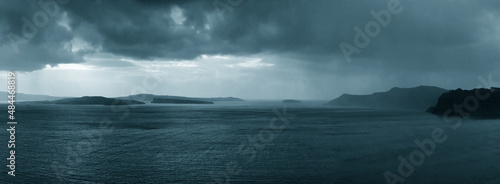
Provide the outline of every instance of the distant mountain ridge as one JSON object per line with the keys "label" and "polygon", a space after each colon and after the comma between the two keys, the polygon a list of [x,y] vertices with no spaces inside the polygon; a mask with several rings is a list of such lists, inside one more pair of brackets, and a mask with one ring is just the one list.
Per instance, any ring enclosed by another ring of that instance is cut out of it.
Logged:
{"label": "distant mountain ridge", "polygon": [[[211,102],[234,101],[245,101],[241,99],[233,97],[226,97],[204,98],[189,97],[164,95],[144,94],[131,95],[123,97],[110,98],[99,96],[70,97],[57,97],[46,95],[34,95],[30,94],[16,93],[16,101],[21,102],[34,102],[46,104],[67,104],[71,103],[80,104],[92,103],[109,105],[108,102],[117,100],[128,102],[132,104],[142,104],[137,102],[147,103],[151,103],[155,98],[166,100],[172,100],[172,102],[180,103],[184,102],[188,103],[192,103],[198,101]],[[10,95],[6,92],[0,91],[0,95],[5,96],[5,100],[0,99],[0,103],[7,103],[8,100],[6,96]]]}
{"label": "distant mountain ridge", "polygon": [[415,110],[424,111],[430,107],[436,104],[438,99],[443,93],[447,92],[449,91],[438,87],[430,86],[419,86],[412,88],[401,88],[395,87],[390,90],[386,92],[379,92],[368,95],[356,95],[344,94],[328,103],[330,105],[352,108],[364,108],[383,109],[406,110]]}
{"label": "distant mountain ridge", "polygon": [[[57,100],[65,98],[63,97],[57,97],[46,95],[37,95],[20,93],[16,93],[15,96],[16,101],[38,101],[53,100]],[[8,92],[0,91],[0,96],[4,96],[5,98],[1,100],[0,101],[1,102],[8,102],[7,97],[9,94]]]}
{"label": "distant mountain ridge", "polygon": [[160,98],[154,98],[152,102],[150,103],[167,104],[214,104],[213,102],[209,101],[192,100],[176,99],[172,99],[166,98],[168,99]]}
{"label": "distant mountain ridge", "polygon": [[302,101],[293,99],[285,99],[285,101],[284,99],[282,103],[286,103],[290,104],[295,103],[302,103]]}
{"label": "distant mountain ridge", "polygon": [[146,94],[139,94],[135,95],[131,95],[124,97],[119,97],[116,99],[135,100],[140,101],[148,103],[153,102],[154,98],[163,99],[179,100],[194,101],[201,101],[212,102],[233,101],[245,101],[243,100],[238,98],[232,97],[226,97],[206,98],[188,97],[178,96],[160,95]]}
{"label": "distant mountain ridge", "polygon": [[137,101],[133,100],[128,100],[112,98],[108,98],[100,96],[83,96],[85,97],[75,98],[66,98],[57,100],[49,101],[43,101],[23,102],[20,103],[24,103],[45,104],[50,104],[69,105],[127,105],[140,104],[144,104],[144,102]]}

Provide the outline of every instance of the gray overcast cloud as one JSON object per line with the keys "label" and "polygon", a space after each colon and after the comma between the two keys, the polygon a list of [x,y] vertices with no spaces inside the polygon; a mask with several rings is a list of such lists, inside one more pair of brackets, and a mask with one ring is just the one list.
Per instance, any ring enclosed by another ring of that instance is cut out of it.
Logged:
{"label": "gray overcast cloud", "polygon": [[[371,1],[367,0],[352,1],[322,0],[309,1],[303,0],[271,0],[267,1],[243,0],[238,5],[232,6],[227,2],[239,2],[219,0],[223,5],[214,6],[214,1],[197,0],[185,1],[93,1],[73,0],[63,5],[55,15],[49,17],[46,25],[37,28],[37,32],[25,43],[18,44],[18,53],[11,45],[12,33],[23,37],[23,16],[33,23],[33,15],[44,9],[35,1],[4,1],[0,7],[0,37],[1,70],[23,71],[26,79],[48,74],[61,63],[59,72],[72,63],[101,68],[106,72],[133,71],[148,62],[173,64],[177,62],[209,70],[199,77],[210,76],[211,81],[203,82],[194,78],[183,82],[203,86],[215,86],[206,88],[176,88],[162,89],[153,93],[172,94],[186,94],[182,91],[206,91],[186,93],[190,95],[203,96],[207,94],[221,96],[228,95],[251,98],[333,98],[343,93],[367,93],[386,90],[394,86],[409,87],[420,85],[434,85],[446,88],[470,88],[478,86],[477,76],[499,76],[500,18],[500,0],[478,1],[454,0],[431,1],[400,0],[401,12],[393,15],[387,26],[381,27],[380,32],[359,54],[352,54],[350,64],[346,60],[339,45],[342,41],[354,46],[355,26],[365,31],[365,25],[374,19],[369,11],[387,10],[388,0]],[[38,87],[25,86],[28,93],[63,94]],[[258,95],[248,94],[247,89],[261,89],[263,85],[275,86]],[[209,59],[217,56],[230,57],[222,65]],[[74,90],[59,90],[71,95],[81,95],[76,85]],[[123,95],[107,88],[103,95]],[[177,77],[193,76],[179,71]],[[266,79],[275,81],[265,84],[260,83]],[[115,80],[101,75],[101,80]],[[255,58],[259,60],[242,60],[241,58]],[[283,94],[278,91],[294,91]],[[240,85],[239,90],[230,88]],[[71,81],[75,83],[85,83],[82,81]]]}

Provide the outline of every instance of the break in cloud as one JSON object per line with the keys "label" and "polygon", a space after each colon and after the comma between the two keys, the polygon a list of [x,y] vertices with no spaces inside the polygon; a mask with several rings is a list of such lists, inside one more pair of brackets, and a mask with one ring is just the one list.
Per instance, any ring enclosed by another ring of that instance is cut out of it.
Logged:
{"label": "break in cloud", "polygon": [[[402,12],[391,17],[391,22],[358,54],[353,54],[351,63],[346,62],[339,44],[345,42],[354,45],[354,26],[364,29],[365,24],[374,20],[369,11],[386,10],[389,0],[366,1],[300,0],[283,0],[261,1],[252,0],[232,1],[181,0],[163,1],[93,1],[73,0],[61,6],[56,14],[49,16],[47,24],[37,30],[36,34],[25,43],[18,44],[17,51],[12,46],[10,32],[22,36],[23,16],[32,21],[33,15],[42,10],[37,1],[14,1],[5,1],[0,8],[0,38],[1,70],[24,71],[25,78],[33,81],[36,77],[54,75],[69,76],[84,72],[88,79],[65,81],[75,89],[67,89],[26,86],[26,90],[32,93],[42,92],[55,95],[86,95],[76,92],[89,93],[85,88],[90,84],[106,84],[100,94],[111,95],[122,95],[126,89],[113,90],[114,76],[122,76],[130,81],[120,86],[133,86],[135,74],[146,73],[148,64],[158,66],[166,89],[159,88],[155,93],[203,96],[210,95],[228,95],[254,98],[332,98],[345,92],[362,93],[385,90],[394,86],[409,87],[419,85],[435,85],[447,88],[472,88],[478,85],[477,77],[481,75],[498,74],[500,47],[499,1],[420,1],[400,0]],[[254,94],[252,89],[260,90],[259,96]],[[226,57],[223,61],[216,57]]]}

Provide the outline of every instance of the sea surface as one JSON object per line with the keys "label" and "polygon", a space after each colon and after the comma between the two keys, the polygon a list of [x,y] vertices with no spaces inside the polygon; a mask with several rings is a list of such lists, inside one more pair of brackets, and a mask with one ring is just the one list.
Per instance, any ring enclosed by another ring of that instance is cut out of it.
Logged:
{"label": "sea surface", "polygon": [[[345,109],[326,106],[319,101],[309,101],[299,104],[284,104],[278,101],[248,101],[244,102],[224,102],[211,105],[156,105],[150,104],[118,107],[87,105],[64,105],[18,104],[16,111],[16,177],[9,176],[7,143],[10,134],[7,130],[7,110],[0,114],[2,122],[0,134],[2,165],[0,183],[153,183],[316,183],[341,184],[346,183],[381,184],[388,183],[384,174],[391,173],[399,177],[399,183],[437,184],[446,183],[500,183],[500,120],[465,120],[455,129],[451,128],[458,122],[447,122],[441,117],[422,112],[384,111],[364,109]],[[432,140],[435,131],[441,132],[438,137],[445,140],[423,149],[433,150],[424,154],[414,141]],[[398,170],[403,158],[409,162],[411,153],[417,166],[412,165],[413,169],[403,168],[404,177]]]}

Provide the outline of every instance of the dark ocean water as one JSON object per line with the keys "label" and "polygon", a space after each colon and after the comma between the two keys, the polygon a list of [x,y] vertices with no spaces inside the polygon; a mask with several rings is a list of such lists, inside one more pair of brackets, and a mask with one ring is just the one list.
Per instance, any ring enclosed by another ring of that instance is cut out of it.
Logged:
{"label": "dark ocean water", "polygon": [[[500,122],[496,120],[466,120],[456,131],[450,127],[455,123],[446,123],[439,117],[421,112],[404,112],[342,109],[325,106],[318,102],[287,105],[287,115],[283,115],[284,104],[277,102],[255,102],[226,103],[211,105],[147,105],[113,108],[109,106],[37,105],[18,105],[16,115],[18,123],[16,127],[16,177],[7,176],[8,139],[7,124],[3,123],[0,140],[4,142],[1,153],[3,164],[0,183],[214,183],[226,181],[230,183],[387,183],[383,173],[389,171],[398,175],[399,155],[408,158],[411,152],[419,149],[413,140],[433,139],[431,133],[437,128],[441,128],[447,138],[443,143],[436,143],[435,149],[430,156],[425,156],[421,165],[414,167],[414,172],[403,178],[405,183],[500,183]],[[0,114],[2,120],[7,120],[7,110]]]}

